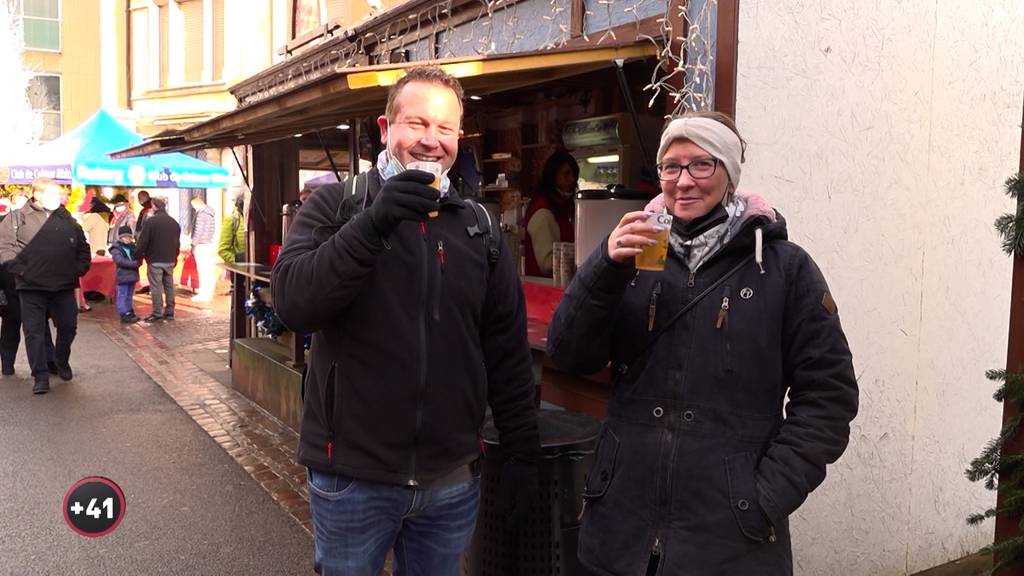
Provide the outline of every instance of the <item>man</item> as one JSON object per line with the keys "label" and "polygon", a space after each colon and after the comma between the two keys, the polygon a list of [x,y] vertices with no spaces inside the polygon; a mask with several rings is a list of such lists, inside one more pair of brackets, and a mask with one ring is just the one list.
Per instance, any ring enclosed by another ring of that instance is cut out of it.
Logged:
{"label": "man", "polygon": [[475,209],[462,200],[443,175],[440,186],[448,195],[440,200],[431,174],[402,167],[413,161],[435,161],[447,171],[454,163],[461,134],[462,90],[457,80],[435,67],[410,68],[390,91],[385,115],[378,119],[385,148],[373,169],[353,182],[354,196],[341,200],[346,184],[327,184],[308,199],[292,226],[271,278],[275,306],[281,320],[296,332],[314,333],[306,382],[298,461],[308,467],[316,570],[323,575],[378,575],[388,549],[394,547],[394,574],[455,575],[473,530],[480,497],[477,465],[486,404],[490,404],[504,453],[508,455],[498,493],[510,517],[519,519],[536,495],[539,446],[523,293],[509,249],[502,249],[496,263],[490,263],[484,237],[466,233],[478,225]]}
{"label": "man", "polygon": [[138,215],[135,230],[136,239],[138,238],[146,220],[152,215],[153,211],[152,200],[150,194],[145,190],[140,190],[136,196],[137,201],[140,205],[141,209]]}
{"label": "man", "polygon": [[216,278],[216,217],[214,211],[205,202],[203,198],[197,196],[192,198],[191,203],[194,212],[194,216],[189,227],[191,250],[195,259],[199,282],[198,293],[192,297],[192,301],[199,302],[207,302],[212,300],[215,288]]}
{"label": "man", "polygon": [[[152,305],[152,313],[143,320],[150,323],[174,319],[175,295],[173,273],[180,249],[180,226],[166,211],[166,199],[162,197],[152,197],[153,212],[146,220],[146,224],[138,238],[136,249],[140,257],[145,259],[147,266],[147,276],[150,287],[150,294]],[[163,304],[166,295],[166,306]]]}
{"label": "man", "polygon": [[61,204],[62,190],[52,180],[46,179],[33,184],[32,199],[0,223],[0,260],[14,277],[20,301],[22,322],[28,359],[34,380],[33,393],[43,394],[49,391],[49,374],[47,345],[50,335],[47,317],[52,318],[56,327],[56,343],[54,351],[54,362],[58,376],[66,382],[74,378],[69,359],[77,328],[77,305],[74,293],[80,277],[88,271],[90,264],[90,252],[82,229]]}

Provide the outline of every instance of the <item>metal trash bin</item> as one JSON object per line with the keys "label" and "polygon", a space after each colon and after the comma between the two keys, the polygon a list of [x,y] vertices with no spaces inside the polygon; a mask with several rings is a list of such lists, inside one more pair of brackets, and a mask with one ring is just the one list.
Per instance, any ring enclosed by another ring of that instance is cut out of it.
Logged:
{"label": "metal trash bin", "polygon": [[601,424],[599,420],[584,414],[554,410],[539,410],[538,424],[543,457],[539,466],[539,497],[527,519],[515,530],[507,529],[507,518],[497,510],[500,476],[504,460],[493,423],[489,419],[483,431],[486,451],[481,472],[481,502],[474,535],[464,565],[468,576],[528,576],[585,574],[576,557],[582,491],[584,486],[584,476],[590,465]]}

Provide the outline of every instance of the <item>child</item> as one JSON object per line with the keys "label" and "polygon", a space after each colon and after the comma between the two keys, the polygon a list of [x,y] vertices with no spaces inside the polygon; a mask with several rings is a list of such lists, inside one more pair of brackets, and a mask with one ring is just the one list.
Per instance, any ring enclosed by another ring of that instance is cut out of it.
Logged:
{"label": "child", "polygon": [[139,280],[139,269],[141,261],[136,252],[134,235],[129,225],[122,225],[118,230],[118,239],[110,248],[110,253],[117,268],[116,273],[117,286],[116,307],[123,324],[131,324],[139,321],[139,317],[135,314],[133,306],[133,298],[136,285]]}

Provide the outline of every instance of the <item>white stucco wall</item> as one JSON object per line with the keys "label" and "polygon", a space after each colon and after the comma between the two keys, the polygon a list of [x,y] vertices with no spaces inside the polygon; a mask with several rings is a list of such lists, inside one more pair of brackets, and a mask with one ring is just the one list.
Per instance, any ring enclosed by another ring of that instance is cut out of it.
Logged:
{"label": "white stucco wall", "polygon": [[994,526],[967,527],[965,517],[994,503],[994,495],[965,479],[962,471],[999,428],[1001,406],[990,398],[995,387],[984,378],[985,369],[1005,366],[1011,262],[1002,252],[991,222],[1014,206],[1002,193],[1002,183],[1019,166],[1024,80],[1024,1],[882,0],[855,3],[848,0],[740,0],[737,122],[749,145],[742,188],[761,192],[787,216],[791,238],[809,250],[830,280],[854,354],[861,388],[861,408],[847,453],[792,520],[797,575],[888,575],[914,573],[976,550],[990,541]]}

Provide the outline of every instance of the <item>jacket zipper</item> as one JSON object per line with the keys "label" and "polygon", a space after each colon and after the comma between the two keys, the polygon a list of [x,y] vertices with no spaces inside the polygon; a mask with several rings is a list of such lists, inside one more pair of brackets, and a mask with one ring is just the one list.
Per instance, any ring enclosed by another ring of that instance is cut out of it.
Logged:
{"label": "jacket zipper", "polygon": [[[422,397],[426,387],[427,359],[427,318],[426,313],[429,273],[428,254],[424,254],[421,267],[420,298],[420,324],[419,328],[420,336],[419,346],[420,358],[420,376],[419,387],[416,400],[416,414],[413,443],[411,456],[409,480],[405,483],[409,486],[418,486],[420,482],[416,481],[416,467],[417,441],[422,424],[423,414]],[[420,230],[424,248],[428,245],[426,222],[420,222]]]}
{"label": "jacket zipper", "polygon": [[651,295],[648,312],[648,322],[647,331],[652,332],[654,327],[657,302],[661,293],[661,283],[660,281],[656,283]]}
{"label": "jacket zipper", "polygon": [[440,273],[435,284],[432,319],[436,322],[440,320],[440,303],[442,287],[442,280],[445,269],[445,265],[446,261],[443,240],[437,240],[437,254]]}
{"label": "jacket zipper", "polygon": [[695,284],[695,282],[696,270],[691,270],[688,277],[687,285],[689,288],[693,288]]}
{"label": "jacket zipper", "polygon": [[327,418],[327,443],[326,450],[328,462],[333,462],[333,436],[333,423],[335,415],[334,411],[336,400],[336,362],[332,362],[328,375],[327,388],[325,392],[325,411]]}
{"label": "jacket zipper", "polygon": [[721,329],[727,322],[727,317],[730,304],[729,303],[729,295],[730,291],[727,286],[721,302],[716,324],[716,329]]}

